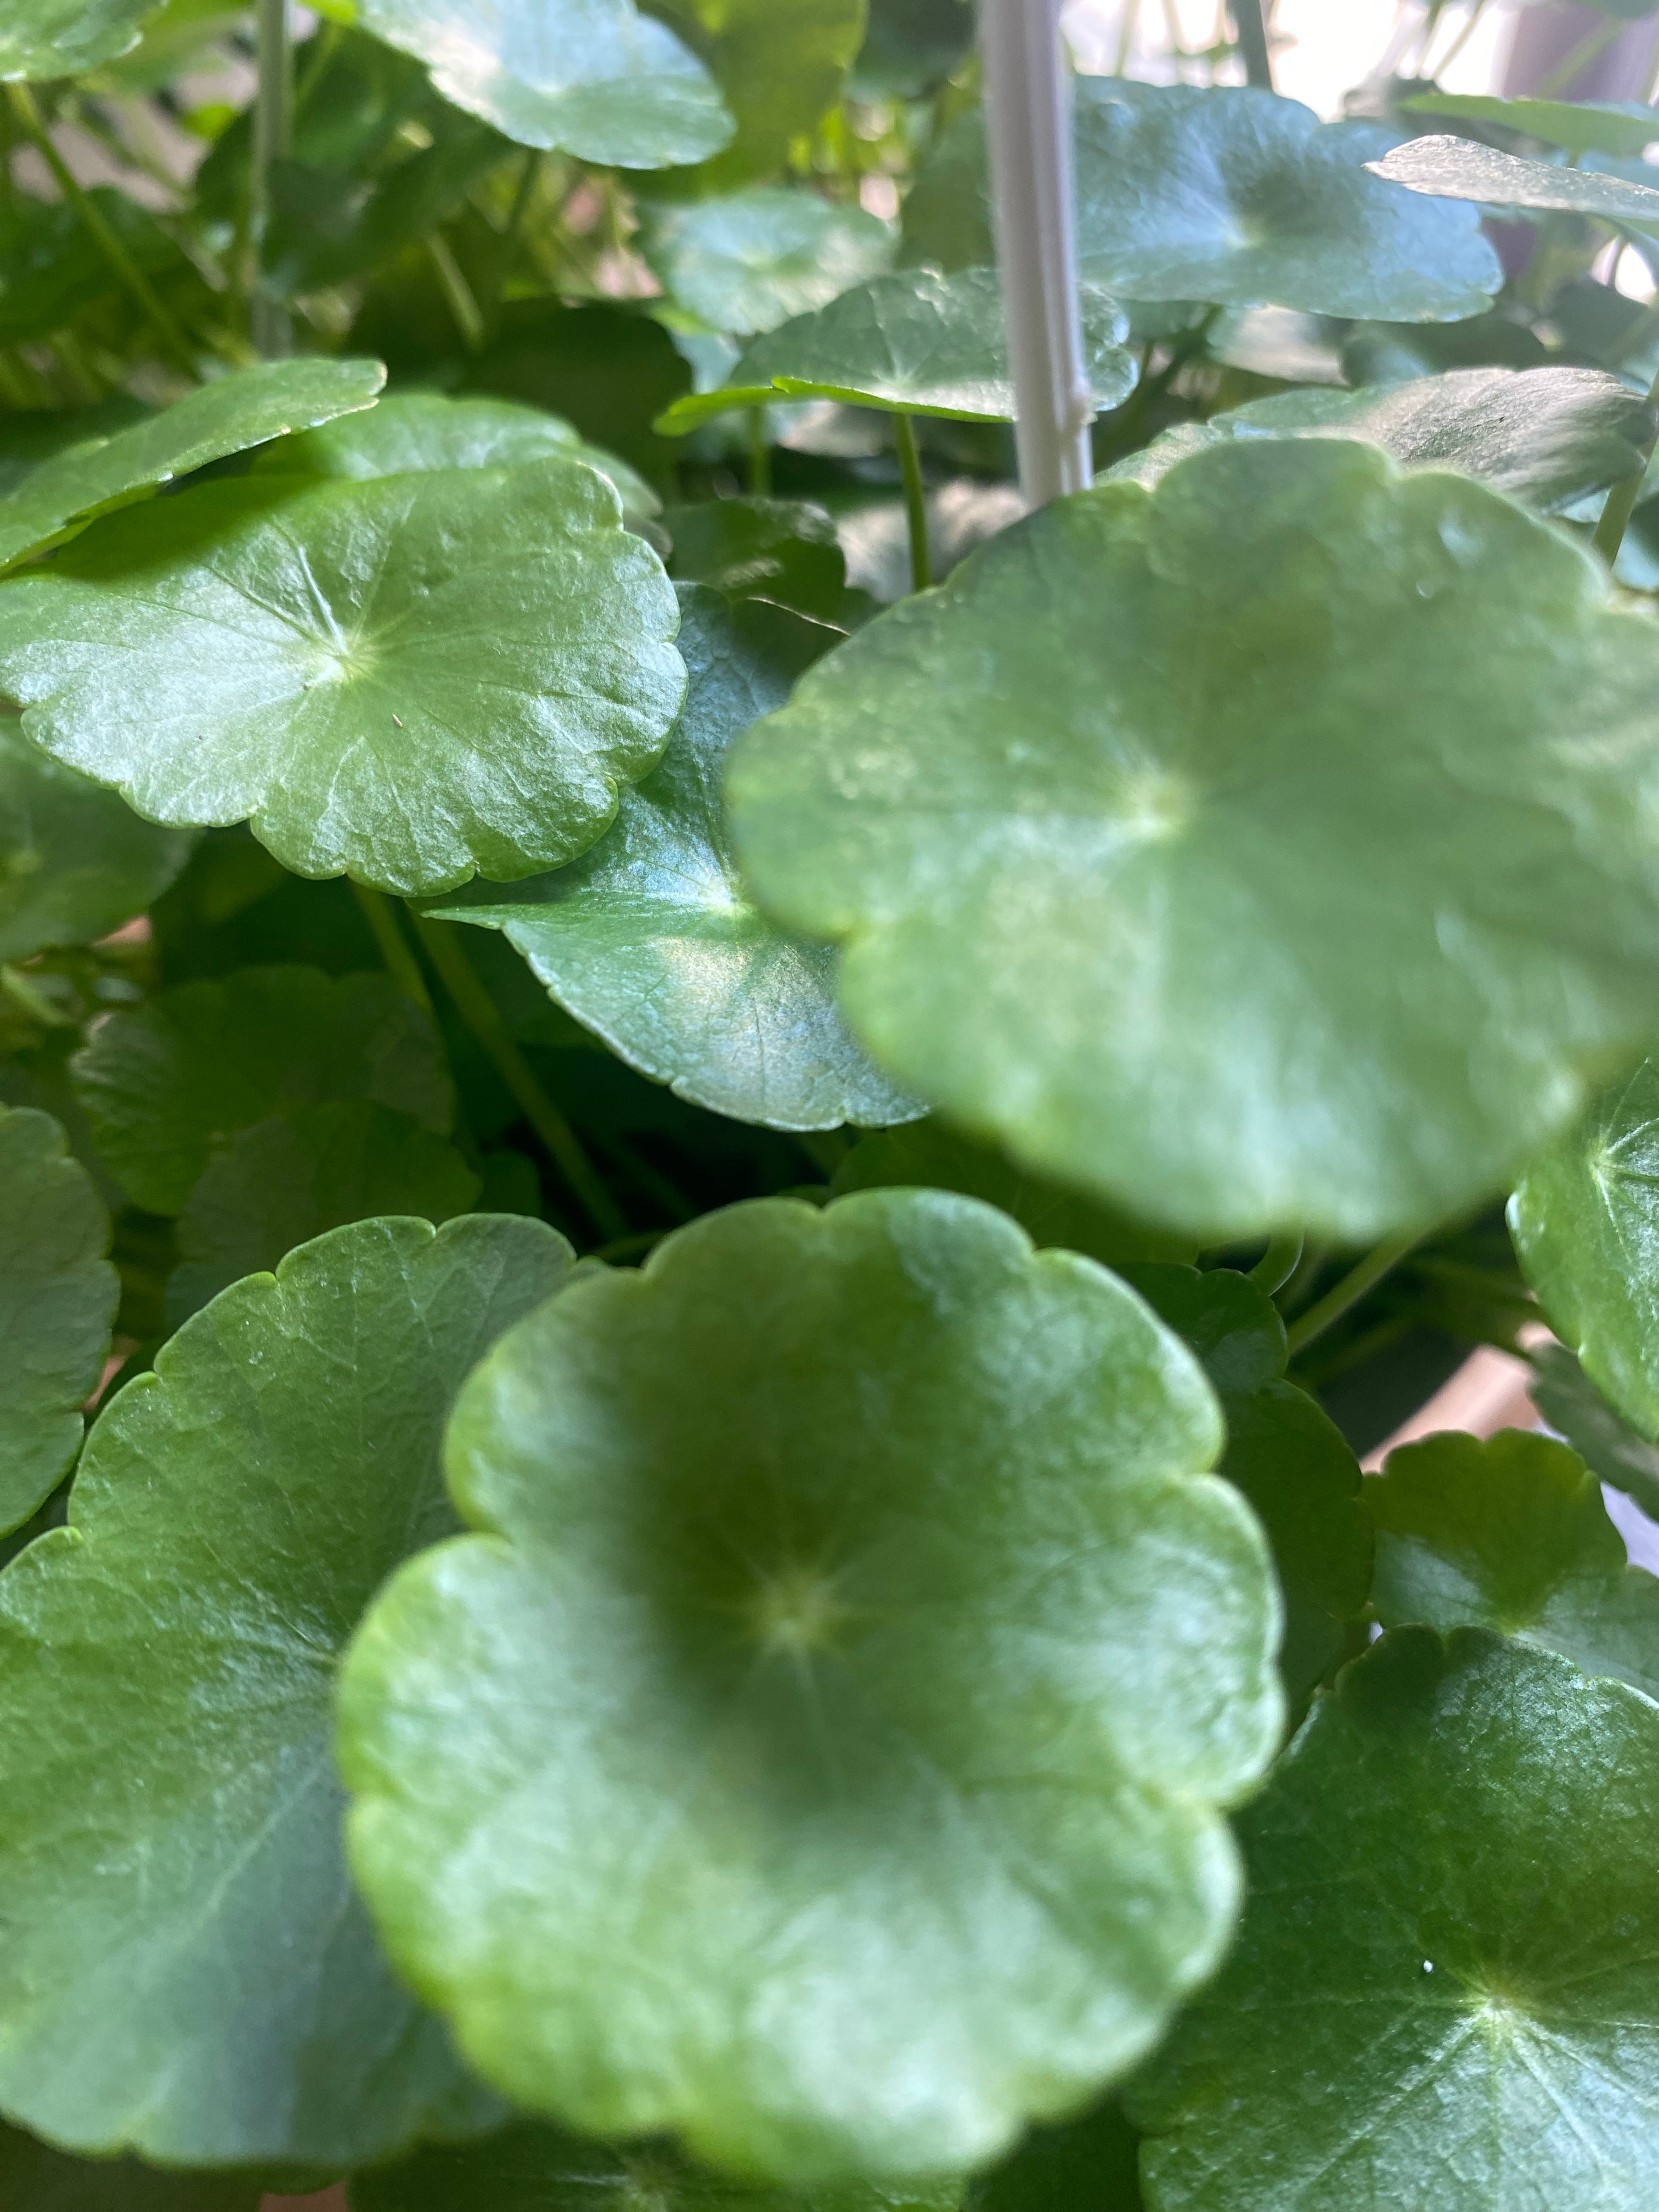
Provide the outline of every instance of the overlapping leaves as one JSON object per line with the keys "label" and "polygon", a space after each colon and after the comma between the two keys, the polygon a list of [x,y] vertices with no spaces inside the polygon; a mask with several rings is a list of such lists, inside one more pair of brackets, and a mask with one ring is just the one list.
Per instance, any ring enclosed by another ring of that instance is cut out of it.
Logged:
{"label": "overlapping leaves", "polygon": [[718,331],[747,334],[767,331],[793,317],[825,307],[841,293],[880,273],[892,258],[893,241],[890,227],[860,209],[839,206],[799,189],[758,187],[744,193],[690,203],[647,204],[643,212],[641,249],[673,301]]}
{"label": "overlapping leaves", "polygon": [[[1142,2052],[1224,1945],[1237,1897],[1231,1847],[1217,1813],[1261,1771],[1279,1723],[1270,1570],[1260,1531],[1230,1486],[1198,1475],[1222,1442],[1215,1402],[1192,1357],[1113,1276],[1071,1254],[1036,1255],[1014,1224],[968,1199],[916,1192],[868,1192],[816,1209],[770,1200],[710,1216],[659,1245],[645,1271],[580,1281],[507,1339],[470,1382],[450,1431],[451,1484],[477,1535],[428,1553],[395,1578],[358,1638],[343,1683],[341,1760],[353,1793],[352,1862],[402,1969],[451,2016],[467,2059],[517,2101],[603,2135],[675,2130],[696,2154],[775,2180],[948,2172],[1000,2151],[1029,2116],[1068,2109]],[[1204,1668],[1189,1663],[1194,1607],[1206,1619]]]}
{"label": "overlapping leaves", "polygon": [[1461,137],[1431,137],[1410,140],[1370,166],[1375,173],[1422,196],[1534,212],[1562,212],[1597,218],[1625,228],[1654,234],[1659,231],[1659,189],[1613,173],[1559,166],[1494,149]]}

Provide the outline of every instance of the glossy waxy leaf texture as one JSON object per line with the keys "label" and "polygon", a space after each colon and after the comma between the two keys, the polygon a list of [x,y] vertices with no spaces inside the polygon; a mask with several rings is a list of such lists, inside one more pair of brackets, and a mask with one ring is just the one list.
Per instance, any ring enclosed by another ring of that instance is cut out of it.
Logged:
{"label": "glossy waxy leaf texture", "polygon": [[1465,137],[1432,137],[1411,140],[1371,166],[1376,173],[1421,195],[1534,212],[1563,212],[1601,219],[1626,228],[1653,234],[1659,226],[1659,188],[1601,172],[1563,167],[1491,148]]}
{"label": "glossy waxy leaf texture", "polygon": [[453,1526],[437,1465],[442,1426],[462,1377],[497,1335],[557,1287],[571,1256],[562,1238],[538,1222],[481,1215],[444,1228],[398,1218],[338,1230],[234,1288],[187,1324],[100,1419],[77,1474],[68,1527],[38,1539],[0,1574],[0,1661],[13,1687],[0,1721],[7,1789],[0,1823],[0,1868],[9,1923],[0,1971],[0,2103],[36,2130],[88,2154],[130,2149],[174,2163],[349,2163],[404,2148],[415,2136],[489,2125],[495,2106],[458,2068],[443,2027],[422,2012],[386,1966],[345,1870],[330,1746],[337,1658],[370,1594],[400,1559]]}
{"label": "glossy waxy leaf texture", "polygon": [[393,893],[436,892],[481,872],[508,879],[574,857],[597,839],[614,812],[617,785],[644,772],[660,750],[684,693],[684,672],[672,645],[678,611],[656,555],[623,528],[615,491],[589,467],[550,459],[511,470],[466,469],[313,483],[270,477],[199,486],[146,514],[111,516],[46,568],[0,585],[0,683],[26,707],[25,732],[57,757],[116,787],[148,817],[173,823],[228,823],[244,819],[284,866],[313,878],[345,873]]}
{"label": "glossy waxy leaf texture", "polygon": [[1131,2112],[1147,2130],[1141,2172],[1152,2212],[1638,2212],[1652,2193],[1652,2073],[1659,2034],[1659,1882],[1651,1842],[1659,1808],[1659,1708],[1621,1683],[1586,1680],[1566,1660],[1473,1629],[1451,1637],[1397,1630],[1345,1671],[1279,1763],[1267,1791],[1242,1815],[1252,1899],[1230,1960],[1131,2094]]}
{"label": "glossy waxy leaf texture", "polygon": [[[1370,171],[1395,135],[1370,122],[1322,124],[1302,104],[1251,88],[1149,86],[1119,79],[1080,77],[1074,81],[1079,246],[1083,275],[1122,298],[1146,301],[1203,301],[1222,305],[1268,305],[1401,322],[1453,320],[1479,313],[1501,284],[1502,269],[1473,211],[1444,204],[1425,221],[1422,203]],[[983,118],[975,112],[951,126],[904,206],[905,258],[957,270],[993,259]]]}
{"label": "glossy waxy leaf texture", "polygon": [[1181,463],[1152,494],[1115,483],[1060,501],[969,557],[943,587],[878,617],[801,680],[791,705],[746,733],[727,773],[740,860],[761,903],[786,927],[843,942],[842,1003],[880,1063],[1030,1168],[1208,1239],[1299,1226],[1360,1240],[1438,1218],[1489,1193],[1571,1116],[1601,1067],[1650,1031],[1659,962],[1659,890],[1644,821],[1659,799],[1659,633],[1607,609],[1603,573],[1547,525],[1472,483],[1437,473],[1401,477],[1381,453],[1354,443],[1237,441]]}
{"label": "glossy waxy leaf texture", "polygon": [[890,227],[860,209],[835,205],[813,193],[781,187],[757,187],[744,193],[682,204],[647,204],[642,211],[641,248],[672,301],[717,331],[746,335],[766,331],[789,319],[825,307],[840,294],[884,271],[892,258],[894,240]]}
{"label": "glossy waxy leaf texture", "polygon": [[0,570],[59,542],[100,514],[146,497],[155,489],[219,459],[370,406],[385,381],[385,369],[377,362],[313,358],[264,364],[229,374],[141,421],[77,441],[28,471],[0,502]]}
{"label": "glossy waxy leaf texture", "polygon": [[[1200,1474],[1222,1443],[1216,1404],[1191,1355],[1115,1277],[1072,1254],[1041,1254],[992,1209],[943,1193],[866,1192],[827,1208],[763,1200],[708,1217],[659,1245],[645,1270],[574,1283],[478,1369],[457,1409],[447,1453],[455,1498],[477,1534],[432,1552],[394,1580],[358,1637],[342,1686],[352,1863],[402,1971],[451,2018],[467,2060],[515,2100],[599,2134],[675,2131],[698,2158],[776,2181],[951,2172],[1006,2148],[1025,2118],[1068,2110],[1140,2054],[1223,1948],[1237,1898],[1231,1842],[1215,1808],[1247,1790],[1270,1754],[1282,1708],[1271,1662],[1278,1612],[1262,1535],[1231,1488]],[[1190,1664],[1190,1622],[1206,1620],[1205,1666]]]}
{"label": "glossy waxy leaf texture", "polygon": [[0,1534],[26,1522],[73,1465],[84,1433],[81,1407],[96,1386],[109,1345],[118,1293],[117,1273],[107,1260],[111,1226],[104,1206],[86,1170],[69,1155],[63,1131],[50,1115],[0,1105]]}
{"label": "glossy waxy leaf texture", "polygon": [[732,603],[703,586],[682,586],[681,650],[690,674],[686,703],[661,763],[620,800],[617,822],[591,854],[568,869],[510,886],[477,884],[432,912],[501,929],[558,1003],[638,1068],[696,1103],[744,1121],[792,1129],[890,1123],[917,1116],[922,1104],[883,1077],[848,1030],[836,1000],[835,951],[784,934],[746,898],[732,856],[721,795],[721,774],[732,740],[759,716],[787,701],[793,681],[838,635],[781,606],[757,601]]}

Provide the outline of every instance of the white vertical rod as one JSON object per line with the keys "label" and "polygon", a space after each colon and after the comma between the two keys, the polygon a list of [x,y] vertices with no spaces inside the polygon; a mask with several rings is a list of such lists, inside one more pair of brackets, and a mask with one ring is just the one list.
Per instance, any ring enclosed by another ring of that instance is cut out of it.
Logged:
{"label": "white vertical rod", "polygon": [[1028,511],[1088,486],[1093,477],[1089,426],[1096,411],[1084,368],[1076,248],[1070,88],[1061,52],[1058,0],[982,0],[981,36],[984,68],[994,226],[1017,406],[1017,437],[1022,492]]}

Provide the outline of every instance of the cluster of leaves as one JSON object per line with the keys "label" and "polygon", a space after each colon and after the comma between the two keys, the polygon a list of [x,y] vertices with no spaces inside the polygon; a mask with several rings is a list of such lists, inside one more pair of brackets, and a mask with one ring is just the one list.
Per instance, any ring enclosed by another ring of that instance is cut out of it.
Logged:
{"label": "cluster of leaves", "polygon": [[[1028,518],[1012,482],[1012,389],[969,0],[361,0],[284,56],[235,9],[204,0],[12,0],[0,53],[0,2197],[61,2212],[252,2212],[264,2191],[344,2183],[357,2212],[731,2208],[731,2212],[1636,2212],[1659,2181],[1659,1581],[1626,1562],[1602,1485],[1659,1516],[1659,554],[1658,316],[1613,280],[1659,238],[1654,111],[1376,85],[1340,124],[1259,88],[1075,82],[1082,319],[1098,482]],[[1436,1437],[1359,1466],[1473,1344],[1535,1345],[1538,1400],[1557,1436]]]}

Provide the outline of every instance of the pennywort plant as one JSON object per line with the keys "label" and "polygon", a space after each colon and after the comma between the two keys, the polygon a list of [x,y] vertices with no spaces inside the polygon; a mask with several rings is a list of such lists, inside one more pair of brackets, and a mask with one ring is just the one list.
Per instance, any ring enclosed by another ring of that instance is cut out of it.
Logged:
{"label": "pennywort plant", "polygon": [[[1481,10],[1432,5],[1330,122],[1274,91],[1272,8],[1237,0],[1226,39],[1164,85],[1064,69],[1046,5],[954,0],[328,0],[317,18],[189,0],[9,0],[0,56],[0,2199],[55,2212],[253,2212],[267,2192],[341,2188],[358,2212],[1639,2212],[1659,2191],[1659,1593],[1614,1528],[1659,1505],[1659,380],[1657,111],[1640,103],[1461,98],[1428,75]],[[1480,1345],[1527,1350],[1552,1431],[1382,1443]]]}

